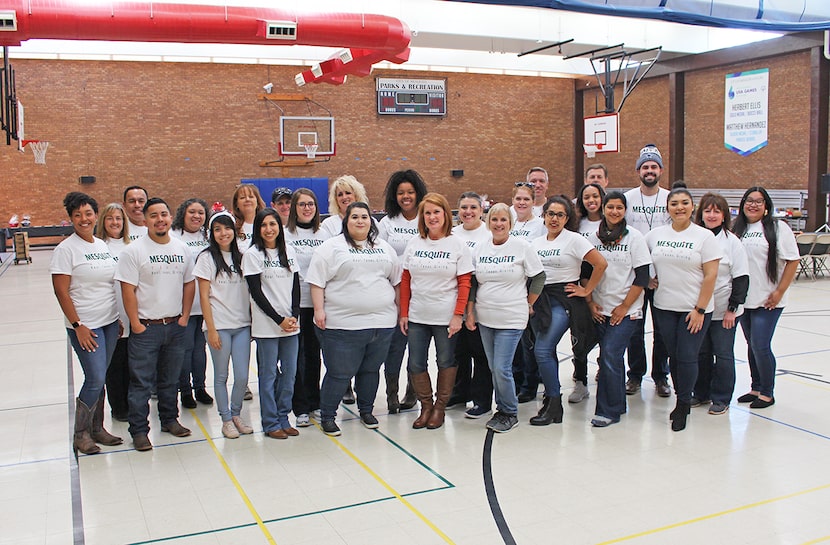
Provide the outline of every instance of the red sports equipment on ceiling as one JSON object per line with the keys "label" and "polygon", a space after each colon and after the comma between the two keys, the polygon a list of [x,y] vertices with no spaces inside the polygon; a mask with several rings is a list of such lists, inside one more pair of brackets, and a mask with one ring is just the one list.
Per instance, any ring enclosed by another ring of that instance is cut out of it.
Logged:
{"label": "red sports equipment on ceiling", "polygon": [[398,19],[381,15],[346,13],[307,13],[268,8],[177,4],[148,2],[109,2],[95,3],[67,0],[0,0],[0,45],[13,46],[30,39],[96,40],[115,41],[207,43],[269,45],[302,45],[346,48],[334,56],[297,75],[294,79],[298,85],[323,82],[335,84],[342,84],[348,75],[367,76],[373,64],[386,60],[400,65],[408,60],[411,35],[408,26]]}

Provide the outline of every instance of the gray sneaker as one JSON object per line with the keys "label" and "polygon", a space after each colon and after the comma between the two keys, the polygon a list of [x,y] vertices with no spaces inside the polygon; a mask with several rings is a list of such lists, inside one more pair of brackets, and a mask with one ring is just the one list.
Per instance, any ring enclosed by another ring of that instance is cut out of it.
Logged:
{"label": "gray sneaker", "polygon": [[517,415],[514,415],[498,412],[486,423],[486,428],[498,433],[506,433],[517,427],[519,423],[518,420]]}
{"label": "gray sneaker", "polygon": [[576,381],[574,389],[571,393],[568,398],[568,403],[578,403],[588,398],[590,394],[588,388],[580,381]]}
{"label": "gray sneaker", "polygon": [[708,413],[712,415],[721,415],[727,412],[729,408],[729,405],[721,402],[712,402],[709,408]]}

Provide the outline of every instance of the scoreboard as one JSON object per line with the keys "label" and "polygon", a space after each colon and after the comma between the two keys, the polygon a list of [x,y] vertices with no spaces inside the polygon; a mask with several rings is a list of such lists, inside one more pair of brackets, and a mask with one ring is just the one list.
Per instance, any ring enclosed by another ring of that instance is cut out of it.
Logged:
{"label": "scoreboard", "polygon": [[423,115],[442,116],[446,115],[446,79],[412,79],[390,78],[376,78],[376,86],[378,110],[378,114],[385,115]]}

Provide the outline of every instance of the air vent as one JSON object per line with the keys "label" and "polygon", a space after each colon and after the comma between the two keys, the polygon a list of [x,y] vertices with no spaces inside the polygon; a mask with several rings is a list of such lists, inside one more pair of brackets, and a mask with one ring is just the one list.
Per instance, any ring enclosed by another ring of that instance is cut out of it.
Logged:
{"label": "air vent", "polygon": [[266,24],[266,39],[296,40],[297,26],[296,22],[286,21],[268,21]]}
{"label": "air vent", "polygon": [[0,11],[0,31],[17,31],[16,16],[16,11]]}

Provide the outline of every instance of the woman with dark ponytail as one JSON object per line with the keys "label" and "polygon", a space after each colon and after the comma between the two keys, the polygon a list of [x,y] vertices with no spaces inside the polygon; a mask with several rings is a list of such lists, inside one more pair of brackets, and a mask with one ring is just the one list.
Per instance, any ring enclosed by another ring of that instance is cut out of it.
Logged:
{"label": "woman with dark ponytail", "polygon": [[733,231],[742,241],[748,257],[750,282],[745,304],[745,311],[739,320],[748,345],[748,356],[751,375],[751,391],[737,398],[740,403],[750,403],[750,408],[758,409],[768,407],[776,403],[773,395],[776,367],[776,361],[771,349],[771,342],[777,322],[787,301],[786,292],[795,276],[800,258],[794,235],[788,224],[774,219],[772,199],[763,187],[756,186],[748,189],[742,198]]}

